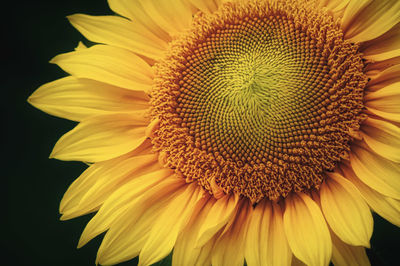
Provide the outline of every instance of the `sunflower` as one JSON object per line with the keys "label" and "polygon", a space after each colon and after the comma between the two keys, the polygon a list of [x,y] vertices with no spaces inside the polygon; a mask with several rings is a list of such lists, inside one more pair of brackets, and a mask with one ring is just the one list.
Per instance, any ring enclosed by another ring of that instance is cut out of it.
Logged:
{"label": "sunflower", "polygon": [[86,162],[89,166],[65,193],[60,205],[61,219],[65,220],[97,211],[84,230],[78,245],[82,246],[101,233],[106,232],[98,251],[96,263],[107,265],[120,263],[139,256],[139,265],[151,265],[173,252],[172,265],[244,265],[288,265],[301,262],[310,265],[369,265],[364,247],[369,247],[373,228],[371,209],[395,225],[400,226],[400,4],[398,0],[321,0],[109,0],[109,6],[118,15],[94,16],[79,14],[68,17],[72,25],[90,41],[98,44],[87,47],[81,43],[75,51],[57,56],[51,61],[71,75],[42,86],[28,99],[32,105],[50,114],[79,122],[75,128],[60,138],[51,154],[50,158]]}

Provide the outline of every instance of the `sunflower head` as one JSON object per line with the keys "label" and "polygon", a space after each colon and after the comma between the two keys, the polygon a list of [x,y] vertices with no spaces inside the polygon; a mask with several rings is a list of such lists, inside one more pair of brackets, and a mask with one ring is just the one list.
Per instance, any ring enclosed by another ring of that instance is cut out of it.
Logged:
{"label": "sunflower head", "polygon": [[369,247],[373,228],[371,209],[395,225],[400,225],[400,93],[398,89],[400,73],[400,2],[396,0],[368,1],[344,0],[109,0],[110,8],[120,16],[89,16],[80,14],[69,17],[72,24],[89,40],[99,44],[88,47],[81,45],[73,52],[57,56],[52,61],[72,76],[43,85],[28,99],[33,105],[51,114],[80,122],[57,142],[50,157],[91,163],[65,194],[60,204],[61,220],[97,211],[85,229],[79,242],[79,247],[106,231],[95,262],[109,266],[139,256],[139,265],[151,265],[173,252],[172,265],[244,265],[289,265],[301,262],[310,265],[369,265],[364,247]]}
{"label": "sunflower head", "polygon": [[291,192],[300,192],[319,187],[326,171],[332,171],[341,158],[346,158],[350,149],[349,143],[365,117],[362,113],[364,88],[367,82],[362,57],[356,45],[344,39],[339,25],[326,12],[316,11],[314,4],[303,5],[300,1],[272,3],[265,1],[249,1],[245,3],[226,3],[215,12],[206,14],[202,12],[196,14],[191,28],[172,43],[165,59],[155,65],[155,84],[151,93],[152,115],[160,125],[154,133],[153,142],[157,150],[165,153],[165,166],[175,169],[189,180],[197,180],[209,193],[237,193],[257,202],[265,198],[272,200],[287,196]]}

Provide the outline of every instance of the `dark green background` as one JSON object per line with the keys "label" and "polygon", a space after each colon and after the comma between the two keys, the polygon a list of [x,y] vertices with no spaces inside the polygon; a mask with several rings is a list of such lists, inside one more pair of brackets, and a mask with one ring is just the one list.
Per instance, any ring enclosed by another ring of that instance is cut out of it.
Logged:
{"label": "dark green background", "polygon": [[[42,84],[66,76],[57,66],[47,63],[51,58],[60,53],[72,51],[83,37],[70,25],[65,17],[70,14],[81,13],[96,15],[111,14],[105,0],[63,1],[14,1],[11,7],[2,6],[3,11],[1,27],[3,48],[2,53],[2,88],[3,94],[1,106],[3,120],[7,124],[2,128],[6,133],[3,139],[2,162],[6,170],[3,177],[5,181],[2,186],[6,212],[2,219],[1,250],[7,254],[1,257],[3,265],[93,265],[101,237],[98,237],[80,250],[75,249],[80,235],[91,215],[64,222],[59,221],[58,206],[63,194],[71,183],[86,167],[81,163],[49,160],[48,155],[59,137],[74,127],[75,123],[50,116],[30,106],[26,101],[29,95]],[[375,229],[372,241],[372,250],[369,255],[376,265],[397,265],[399,260],[400,229],[375,215]],[[135,260],[122,265],[137,265]]]}

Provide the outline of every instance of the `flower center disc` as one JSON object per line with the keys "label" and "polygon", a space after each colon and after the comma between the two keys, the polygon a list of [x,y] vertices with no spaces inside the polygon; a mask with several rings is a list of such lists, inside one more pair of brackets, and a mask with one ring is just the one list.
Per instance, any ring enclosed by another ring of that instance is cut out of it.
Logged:
{"label": "flower center disc", "polygon": [[244,3],[227,3],[211,14],[198,13],[194,18],[192,29],[172,43],[166,59],[156,65],[156,78],[152,94],[153,116],[159,118],[160,124],[153,137],[153,144],[164,155],[164,163],[183,175],[188,181],[197,180],[204,188],[217,197],[222,191],[226,193],[236,192],[257,202],[263,198],[274,200],[293,191],[299,192],[319,187],[324,177],[324,172],[332,170],[340,159],[348,154],[351,137],[362,121],[363,91],[366,81],[363,71],[364,65],[356,47],[343,39],[343,34],[330,16],[310,4],[302,5],[287,1],[271,4],[255,0]]}

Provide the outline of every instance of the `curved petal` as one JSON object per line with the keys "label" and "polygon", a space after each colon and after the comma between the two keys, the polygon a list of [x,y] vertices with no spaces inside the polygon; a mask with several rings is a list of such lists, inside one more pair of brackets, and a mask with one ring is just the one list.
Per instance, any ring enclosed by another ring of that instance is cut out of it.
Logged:
{"label": "curved petal", "polygon": [[374,61],[380,61],[388,59],[395,57],[400,56],[400,23],[397,23],[394,27],[384,34],[377,38],[369,41],[362,44],[360,48],[363,54],[363,58]]}
{"label": "curved petal", "polygon": [[[364,97],[368,105],[374,107],[373,103],[370,103],[370,101],[374,101],[380,99],[385,100],[386,105],[394,104],[393,102],[399,100],[400,94],[398,89],[400,86],[400,82],[393,82],[393,83],[373,91],[369,91]],[[395,100],[391,101],[391,99]]]}
{"label": "curved petal", "polygon": [[324,5],[325,6],[329,9],[334,11],[338,11],[344,9],[348,4],[350,0],[325,0],[320,2],[325,2]]}
{"label": "curved petal", "polygon": [[129,19],[134,22],[139,23],[150,31],[155,35],[158,36],[166,42],[170,42],[171,38],[166,31],[163,30],[143,8],[142,3],[138,0],[108,0],[108,4],[113,11]]}
{"label": "curved petal", "polygon": [[212,256],[211,260],[213,265],[220,266],[240,266],[244,265],[245,241],[245,235],[246,235],[249,213],[252,207],[250,202],[247,200],[241,200],[238,207],[235,215],[231,219],[221,236],[217,240],[213,248]]}
{"label": "curved petal", "polygon": [[291,265],[292,254],[286,238],[283,226],[283,215],[280,207],[278,204],[267,201],[259,202],[251,214],[246,240],[245,254],[247,265],[251,266],[264,265],[268,266],[279,265]]}
{"label": "curved petal", "polygon": [[325,217],[330,227],[341,240],[346,243],[355,246],[370,246],[370,240],[373,230],[373,219],[369,208],[359,192],[353,184],[337,173],[331,173],[329,176],[321,186],[320,192],[321,206]]}
{"label": "curved petal", "polygon": [[225,226],[228,221],[234,213],[234,211],[237,206],[238,201],[238,197],[233,195],[227,195],[215,201],[216,202],[212,207],[200,228],[196,242],[198,247],[203,246],[207,242],[224,226]]}
{"label": "curved petal", "polygon": [[367,185],[385,195],[393,198],[400,199],[400,165],[371,152],[368,148],[353,145],[350,154],[350,160],[351,166],[358,178]]}
{"label": "curved petal", "polygon": [[211,265],[211,259],[214,245],[219,237],[219,233],[217,233],[202,247],[199,255],[195,264],[194,265],[196,266]]}
{"label": "curved petal", "polygon": [[[254,210],[249,213],[249,219],[248,231],[246,237],[245,253],[245,257],[247,265],[251,266],[256,265],[261,265],[261,254],[264,254],[261,250],[261,245],[268,242],[269,222],[272,211],[269,201],[263,201],[258,203]],[[263,223],[264,219],[266,221]]]}
{"label": "curved petal", "polygon": [[319,207],[310,197],[302,193],[299,193],[288,196],[285,200],[286,207],[283,218],[283,222],[286,235],[289,245],[294,255],[303,262],[309,265],[328,265],[331,258],[332,247],[332,243],[327,225]]}
{"label": "curved petal", "polygon": [[364,184],[355,174],[351,168],[344,166],[341,167],[345,174],[346,178],[348,178],[358,189],[363,197],[371,208],[377,213],[385,219],[394,224],[400,227],[400,201],[386,196],[381,194],[375,190]]}
{"label": "curved petal", "polygon": [[146,13],[153,18],[158,25],[160,27],[171,35],[175,35],[186,30],[190,27],[192,19],[192,13],[189,6],[185,1],[181,0],[176,0],[172,1],[168,0],[138,0],[141,4]]}
{"label": "curved petal", "polygon": [[204,247],[196,247],[197,233],[198,235],[199,230],[212,206],[214,205],[216,201],[213,197],[205,196],[197,205],[193,214],[188,224],[178,237],[173,251],[172,261],[172,265],[195,265]]}
{"label": "curved petal", "polygon": [[320,7],[325,7],[330,11],[331,11],[334,17],[336,18],[340,18],[342,17],[346,7],[347,7],[348,3],[351,0],[319,0],[318,3]]}
{"label": "curved petal", "polygon": [[221,3],[223,1],[219,0],[188,0],[190,3],[203,12],[207,13],[216,11],[218,7]]}
{"label": "curved petal", "polygon": [[386,68],[380,67],[379,68],[379,64],[377,69],[370,70],[366,73],[369,78],[372,79],[368,82],[367,87],[370,88],[374,88],[374,89],[371,90],[376,90],[375,88],[379,88],[378,89],[394,83],[396,82],[400,82],[400,64],[395,64]]}
{"label": "curved petal", "polygon": [[90,162],[97,162],[107,160],[119,156],[135,149],[145,140],[145,130],[149,120],[143,117],[143,112],[128,114],[116,114],[92,117],[79,123],[75,128],[61,137],[53,149],[50,158],[56,158],[62,160],[72,160]]}
{"label": "curved petal", "polygon": [[399,91],[400,82],[395,82],[378,90],[371,92],[367,93],[364,97],[367,110],[384,118],[389,120],[396,121],[400,120],[400,89]]}
{"label": "curved petal", "polygon": [[366,0],[351,0],[344,13],[342,20],[342,28],[345,33],[345,38],[355,42],[364,42],[378,37],[388,31],[400,21],[400,2],[396,0],[382,0],[378,1]]}
{"label": "curved petal", "polygon": [[393,122],[400,122],[400,113],[390,113],[378,110],[370,107],[366,107],[367,111],[371,114],[376,115],[384,119],[389,120]]}
{"label": "curved petal", "polygon": [[[81,201],[90,188],[94,186],[99,179],[97,175],[98,172],[102,172],[112,165],[113,165],[133,157],[152,154],[151,150],[152,146],[151,142],[147,140],[139,147],[133,151],[129,153],[119,157],[106,161],[92,164],[71,184],[61,200],[59,208],[59,212],[62,213],[69,209],[75,208]],[[136,165],[132,165],[132,169],[134,169]]]}
{"label": "curved petal", "polygon": [[153,226],[157,223],[158,217],[163,214],[169,203],[184,193],[187,187],[184,181],[180,178],[171,177],[166,179],[146,192],[142,197],[132,202],[127,202],[124,207],[124,211],[121,213],[110,214],[116,216],[105,236],[98,251],[96,262],[105,265],[113,265],[128,260],[137,256],[145,244],[148,239]]}
{"label": "curved petal", "polygon": [[211,265],[211,260],[213,248],[219,236],[219,234],[215,234],[202,248],[200,254],[196,262],[195,266]]}
{"label": "curved petal", "polygon": [[78,186],[71,186],[64,195],[60,205],[60,212],[64,215],[60,218],[63,220],[70,219],[90,212],[94,209],[98,209],[111,194],[119,188],[131,180],[144,174],[155,171],[160,169],[158,162],[157,154],[148,154],[146,155],[142,155],[123,158],[118,158],[102,162],[96,163],[90,166],[79,178],[84,179]]}
{"label": "curved petal", "polygon": [[116,16],[93,16],[82,14],[74,14],[76,15],[67,16],[71,24],[89,40],[93,42],[106,44],[126,49],[153,59],[158,59],[162,57],[164,52],[167,48],[167,43],[138,23],[134,23],[126,19]]}
{"label": "curved petal", "polygon": [[172,250],[175,244],[177,238],[182,229],[188,222],[194,210],[194,208],[202,195],[202,190],[195,181],[194,182],[186,186],[184,190],[169,202],[165,209],[157,218],[156,222],[153,225],[146,242],[141,250],[139,258],[139,265],[150,265],[160,260],[168,255]]}
{"label": "curved petal", "polygon": [[349,245],[343,242],[331,231],[332,245],[332,261],[334,265],[343,266],[350,266],[359,265],[366,266],[371,265],[368,258],[364,247],[359,246],[355,246]]}
{"label": "curved petal", "polygon": [[385,158],[395,162],[400,163],[400,128],[388,122],[381,120],[369,118],[365,120],[361,128],[362,135],[364,140],[369,147],[375,152],[381,156]]}
{"label": "curved petal", "polygon": [[[400,64],[400,55],[399,57],[391,58],[386,60],[374,62],[368,62],[370,63],[365,66],[365,72],[368,76],[371,73],[378,73],[378,74],[384,71],[390,67],[392,67]],[[399,79],[396,80],[399,81]]]}
{"label": "curved petal", "polygon": [[[194,264],[190,264],[192,265],[199,266],[207,265],[211,265],[211,259],[214,245],[219,237],[221,232],[217,232],[205,245],[204,244],[201,248],[196,260]],[[174,266],[179,266],[183,264],[181,264],[171,264]]]}
{"label": "curved petal", "polygon": [[293,255],[292,260],[291,266],[307,266],[307,265],[294,256]]}
{"label": "curved petal", "polygon": [[361,11],[363,9],[370,4],[373,0],[351,0],[347,2],[349,3],[348,4],[341,20],[341,27],[344,31],[345,30],[349,28],[351,23],[357,16]]}
{"label": "curved petal", "polygon": [[81,121],[89,117],[97,115],[101,115],[120,112],[131,112],[137,110],[149,109],[149,98],[144,92],[138,91],[125,90],[117,87],[93,80],[87,79],[81,79],[70,76],[43,85],[39,88],[29,97],[28,102],[37,108],[52,115],[76,121]]}
{"label": "curved petal", "polygon": [[98,235],[109,229],[112,224],[131,206],[136,206],[137,201],[143,197],[143,195],[151,195],[152,191],[162,191],[161,196],[170,191],[168,186],[171,186],[172,190],[181,185],[173,178],[169,178],[173,173],[173,171],[169,169],[161,169],[161,170],[146,174],[133,179],[112,193],[108,199],[106,200],[97,213],[89,222],[86,226],[82,234],[78,244],[78,249]]}
{"label": "curved petal", "polygon": [[[88,168],[71,184],[60,203],[60,214],[64,211],[69,208],[73,208],[78,205],[81,200],[90,188],[94,186],[97,181],[98,181],[97,172],[101,172],[111,166],[120,162],[127,160],[132,157],[135,157],[147,155],[152,155],[153,153],[151,149],[152,145],[151,141],[146,140],[143,144],[133,151],[116,158],[109,160],[101,162],[90,164]],[[134,169],[136,165],[132,165],[132,169]]]}
{"label": "curved petal", "polygon": [[151,67],[142,59],[138,56],[124,49],[103,45],[96,45],[89,48],[59,55],[52,59],[51,62],[57,64],[65,71],[78,78],[86,78],[95,80],[126,89],[137,91],[143,91],[147,92],[151,87],[153,81],[152,79],[153,75]]}

